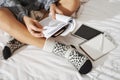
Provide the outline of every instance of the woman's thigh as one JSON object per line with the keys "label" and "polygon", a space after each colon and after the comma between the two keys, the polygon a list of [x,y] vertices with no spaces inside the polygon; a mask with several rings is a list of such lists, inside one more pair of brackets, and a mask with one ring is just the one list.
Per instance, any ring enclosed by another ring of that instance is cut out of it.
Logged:
{"label": "woman's thigh", "polygon": [[26,25],[24,25],[18,21],[15,17],[8,9],[4,8],[0,8],[0,29],[1,29],[6,32],[8,33],[15,38],[20,41],[24,43],[29,44],[42,48],[44,44],[46,39],[44,38],[37,38],[31,35],[25,26]]}
{"label": "woman's thigh", "polygon": [[9,9],[5,8],[0,8],[0,29],[2,29],[6,31],[7,30],[11,28],[12,28],[13,25],[22,26],[19,24],[23,24],[21,23],[20,23],[14,15]]}

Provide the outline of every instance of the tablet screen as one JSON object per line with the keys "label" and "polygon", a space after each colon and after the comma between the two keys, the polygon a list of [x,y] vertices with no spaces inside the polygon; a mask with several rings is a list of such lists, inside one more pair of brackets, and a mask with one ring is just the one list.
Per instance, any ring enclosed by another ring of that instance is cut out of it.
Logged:
{"label": "tablet screen", "polygon": [[94,37],[101,33],[104,33],[102,32],[88,26],[83,24],[84,25],[80,25],[82,26],[73,34],[75,35],[83,38],[89,40]]}

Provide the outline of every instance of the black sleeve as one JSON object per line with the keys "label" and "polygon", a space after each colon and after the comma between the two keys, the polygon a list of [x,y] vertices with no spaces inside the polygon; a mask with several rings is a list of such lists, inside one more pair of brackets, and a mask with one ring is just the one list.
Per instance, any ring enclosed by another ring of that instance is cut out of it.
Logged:
{"label": "black sleeve", "polygon": [[49,10],[51,4],[56,3],[59,1],[57,0],[44,0],[44,8],[47,10]]}
{"label": "black sleeve", "polygon": [[28,15],[28,11],[23,7],[21,5],[18,0],[1,0],[0,5],[0,7],[5,7],[11,10],[12,12],[13,13],[14,13],[17,18],[22,22],[23,22],[23,16]]}

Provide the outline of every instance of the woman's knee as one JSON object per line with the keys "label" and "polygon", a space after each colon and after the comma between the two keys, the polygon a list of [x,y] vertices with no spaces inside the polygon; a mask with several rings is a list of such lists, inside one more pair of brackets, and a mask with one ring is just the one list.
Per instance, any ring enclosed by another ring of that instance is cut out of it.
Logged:
{"label": "woman's knee", "polygon": [[12,26],[9,25],[12,25],[15,19],[15,18],[11,12],[6,8],[0,8],[0,29],[7,30],[12,29]]}
{"label": "woman's knee", "polygon": [[0,8],[0,17],[3,17],[8,16],[6,17],[10,16],[14,16],[11,11],[7,8]]}
{"label": "woman's knee", "polygon": [[0,17],[7,15],[7,11],[6,13],[7,9],[5,8],[0,8]]}
{"label": "woman's knee", "polygon": [[64,14],[69,16],[73,14],[80,6],[80,0],[60,0],[59,3],[58,8],[60,8],[62,10]]}

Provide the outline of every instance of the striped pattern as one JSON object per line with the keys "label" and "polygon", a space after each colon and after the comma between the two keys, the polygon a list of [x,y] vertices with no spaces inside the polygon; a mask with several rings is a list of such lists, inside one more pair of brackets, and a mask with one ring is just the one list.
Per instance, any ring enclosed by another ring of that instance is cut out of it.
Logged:
{"label": "striped pattern", "polygon": [[35,1],[31,0],[0,0],[0,7],[7,7],[8,8],[16,15],[17,19],[19,19],[21,22],[24,15],[28,15],[28,11],[29,12],[32,10],[37,10],[43,8],[47,10],[49,9],[50,5],[51,4],[56,2],[59,0],[33,0]]}
{"label": "striped pattern", "polygon": [[54,53],[54,54],[59,56],[64,57],[67,59],[68,59],[68,61],[74,65],[77,70],[81,70],[80,69],[85,63],[88,59],[87,57],[79,52],[75,49],[68,45],[66,45],[62,43],[56,42],[54,48],[52,49],[52,53]]}

